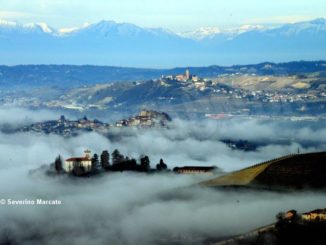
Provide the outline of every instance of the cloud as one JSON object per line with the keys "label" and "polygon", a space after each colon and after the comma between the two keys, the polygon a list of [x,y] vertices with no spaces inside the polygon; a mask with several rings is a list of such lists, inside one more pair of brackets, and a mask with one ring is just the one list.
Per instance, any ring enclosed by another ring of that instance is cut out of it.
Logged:
{"label": "cloud", "polygon": [[[0,134],[0,198],[19,200],[34,200],[39,198],[62,201],[62,205],[56,206],[25,205],[19,206],[0,206],[0,243],[11,242],[25,245],[40,244],[170,244],[174,242],[180,244],[203,244],[207,238],[217,238],[243,233],[255,228],[275,222],[275,215],[280,211],[295,209],[301,212],[324,207],[326,197],[324,193],[301,192],[297,193],[279,193],[256,191],[221,191],[190,186],[210,176],[152,175],[129,173],[112,173],[93,178],[81,179],[62,176],[52,177],[46,176],[39,171],[29,175],[29,170],[37,168],[43,164],[52,162],[59,153],[66,157],[81,155],[86,147],[98,153],[105,149],[111,151],[116,148],[126,155],[137,157],[142,153],[149,154],[153,166],[162,156],[171,168],[176,165],[216,165],[226,170],[238,169],[274,157],[296,151],[297,147],[301,147],[303,151],[325,150],[325,131],[321,123],[295,123],[286,121],[232,120],[226,121],[204,121],[190,122],[175,120],[169,129],[154,129],[140,130],[132,128],[111,130],[108,137],[94,133],[85,133],[73,138],[65,138],[54,135],[39,135],[30,133]],[[232,150],[218,140],[226,137],[262,141],[269,143],[253,152]],[[13,109],[1,114],[7,123],[21,123],[27,114],[34,120],[53,117],[51,113],[34,111],[31,117],[30,111]],[[301,146],[301,144],[311,136],[309,144]],[[291,140],[284,144],[284,137]]]}
{"label": "cloud", "polygon": [[60,115],[59,113],[52,112],[48,110],[30,110],[19,108],[13,107],[9,107],[1,106],[0,109],[0,126],[3,125],[10,124],[11,126],[24,125],[39,121],[43,121],[47,120],[58,119]]}
{"label": "cloud", "polygon": [[208,238],[217,238],[246,232],[257,227],[269,224],[275,221],[275,216],[278,212],[294,208],[301,212],[323,206],[326,200],[324,193],[301,193],[293,194],[283,193],[236,191],[220,191],[200,188],[182,189],[177,187],[186,186],[197,181],[190,176],[162,175],[150,175],[121,173],[113,174],[97,179],[76,179],[72,180],[29,176],[23,171],[10,171],[0,172],[0,183],[2,187],[7,181],[11,181],[11,185],[1,189],[1,197],[10,198],[15,200],[40,198],[61,200],[63,204],[59,206],[2,206],[0,213],[0,237],[10,240],[19,244],[81,244],[170,244],[175,241],[181,244],[202,244]]}
{"label": "cloud", "polygon": [[[77,137],[69,138],[64,138],[54,135],[39,135],[31,133],[24,133],[7,135],[2,134],[0,140],[0,152],[7,161],[1,163],[5,165],[19,163],[28,156],[29,161],[25,161],[25,165],[36,167],[43,163],[52,161],[60,153],[64,158],[81,155],[86,147],[99,154],[104,150],[111,152],[115,149],[128,156],[138,159],[141,154],[147,154],[150,158],[153,167],[162,157],[171,169],[176,166],[192,165],[207,166],[215,165],[226,171],[230,171],[238,169],[280,156],[298,152],[298,148],[303,152],[321,151],[326,149],[326,131],[323,126],[323,122],[296,122],[277,120],[249,120],[233,118],[235,119],[216,121],[212,120],[194,121],[186,121],[175,119],[168,129],[138,129],[134,128],[110,129],[106,137],[96,133],[81,134]],[[32,122],[58,118],[59,114],[46,111],[32,111],[13,108],[9,109],[3,108],[0,112],[1,120],[0,125],[11,125],[20,126]],[[223,139],[240,140],[246,140],[258,146],[256,151],[245,152],[240,150],[234,150],[222,142]],[[15,154],[18,150],[22,154]]]}

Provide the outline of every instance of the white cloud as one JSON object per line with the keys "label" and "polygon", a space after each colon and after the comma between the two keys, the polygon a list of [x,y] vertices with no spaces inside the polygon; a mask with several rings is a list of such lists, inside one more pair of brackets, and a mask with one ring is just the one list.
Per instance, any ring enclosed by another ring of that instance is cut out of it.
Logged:
{"label": "white cloud", "polygon": [[[0,243],[10,240],[19,244],[101,244],[105,243],[116,244],[170,244],[174,241],[189,244],[201,244],[206,238],[232,235],[245,232],[257,227],[269,224],[275,221],[275,215],[280,211],[295,209],[301,212],[323,207],[326,200],[324,193],[303,192],[299,193],[279,193],[255,191],[226,191],[196,188],[183,188],[198,182],[201,178],[194,176],[166,175],[152,175],[125,173],[109,173],[99,177],[86,179],[46,176],[40,172],[29,174],[29,170],[34,169],[43,164],[52,162],[59,153],[66,157],[81,154],[86,147],[98,153],[105,149],[111,151],[117,147],[122,153],[136,157],[142,153],[148,154],[152,161],[152,167],[161,156],[168,164],[189,165],[208,165],[216,164],[227,170],[236,169],[283,154],[295,151],[299,142],[312,136],[311,140],[318,143],[318,146],[304,148],[305,152],[325,148],[326,130],[311,125],[296,127],[282,123],[253,121],[224,121],[187,122],[176,120],[173,128],[164,130],[145,130],[127,129],[113,131],[114,140],[109,140],[105,137],[95,133],[88,133],[69,139],[53,135],[39,135],[24,133],[8,135],[0,134],[0,198],[25,199],[58,199],[64,203],[60,206],[0,206]],[[225,137],[270,140],[275,140],[282,136],[293,138],[290,145],[273,144],[261,148],[256,152],[233,151],[218,140]],[[0,110],[0,118],[8,123],[14,122],[20,124],[27,114],[34,120],[52,118],[52,114],[45,111],[39,112],[32,112],[19,109],[10,109],[6,114]]]}

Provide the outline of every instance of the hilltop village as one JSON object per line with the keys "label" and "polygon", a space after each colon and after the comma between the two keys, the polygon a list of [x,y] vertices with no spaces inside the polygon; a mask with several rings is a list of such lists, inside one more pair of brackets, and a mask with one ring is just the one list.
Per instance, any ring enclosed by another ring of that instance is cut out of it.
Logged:
{"label": "hilltop village", "polygon": [[[33,108],[62,109],[70,111],[86,112],[93,111],[105,111],[131,113],[145,105],[151,105],[155,108],[162,108],[166,111],[167,105],[170,111],[178,111],[181,115],[184,111],[179,105],[186,105],[190,111],[201,117],[206,114],[229,113],[236,115],[271,115],[278,107],[284,116],[311,115],[319,116],[324,113],[319,103],[324,103],[326,96],[323,74],[286,75],[282,74],[260,75],[248,70],[222,74],[218,74],[202,77],[194,74],[198,69],[193,68],[185,70],[184,74],[175,73],[161,75],[149,80],[137,80],[121,83],[105,83],[88,85],[83,87],[68,88],[61,90],[54,89],[21,93],[3,93],[0,104],[6,106],[12,105]],[[228,103],[227,112],[224,106],[217,106],[222,103]],[[206,107],[197,107],[198,104],[206,103]],[[52,96],[56,92],[61,96]],[[266,66],[265,70],[270,68]]]}
{"label": "hilltop village", "polygon": [[25,132],[31,132],[49,134],[56,134],[61,135],[66,137],[71,136],[75,136],[82,132],[93,131],[104,134],[110,129],[117,127],[138,127],[142,128],[161,127],[167,127],[168,123],[172,120],[170,116],[163,112],[159,112],[151,110],[141,110],[139,114],[133,117],[127,119],[123,119],[113,124],[105,123],[100,121],[96,119],[92,120],[88,119],[86,116],[80,119],[76,120],[69,120],[62,116],[57,120],[53,120],[42,122],[32,124],[18,129],[18,131]]}
{"label": "hilltop village", "polygon": [[[234,85],[233,81],[238,81],[241,74],[237,73],[229,75],[221,75],[214,79],[205,79],[192,74],[188,68],[184,74],[180,74],[175,76],[171,75],[165,76],[161,76],[160,82],[161,86],[167,86],[171,85],[171,82],[177,82],[188,88],[193,88],[202,92],[206,91],[215,94],[220,94],[226,96],[231,99],[238,99],[248,101],[258,101],[266,103],[276,103],[280,102],[284,103],[288,102],[291,103],[295,102],[312,101],[325,98],[326,94],[324,91],[320,90],[315,93],[297,93],[303,88],[298,85],[304,86],[299,83],[295,84],[292,89],[296,89],[299,91],[293,91],[288,88],[284,90],[277,91],[260,89],[250,90],[246,90]],[[253,80],[262,79],[261,83],[270,83],[274,82],[272,78],[269,77],[261,78],[255,74],[251,74],[242,79],[244,80],[251,78]],[[289,77],[288,80],[293,80],[293,77]]]}

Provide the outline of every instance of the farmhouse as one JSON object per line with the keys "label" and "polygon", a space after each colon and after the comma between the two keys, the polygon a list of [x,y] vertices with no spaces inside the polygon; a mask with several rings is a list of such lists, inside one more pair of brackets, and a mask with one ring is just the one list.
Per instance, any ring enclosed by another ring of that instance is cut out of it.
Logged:
{"label": "farmhouse", "polygon": [[318,209],[305,213],[303,213],[302,216],[303,221],[310,222],[326,221],[326,209]]}
{"label": "farmhouse", "polygon": [[212,166],[206,167],[208,166],[186,166],[182,167],[176,167],[172,170],[175,172],[181,174],[213,174],[213,173],[217,168],[216,166]]}

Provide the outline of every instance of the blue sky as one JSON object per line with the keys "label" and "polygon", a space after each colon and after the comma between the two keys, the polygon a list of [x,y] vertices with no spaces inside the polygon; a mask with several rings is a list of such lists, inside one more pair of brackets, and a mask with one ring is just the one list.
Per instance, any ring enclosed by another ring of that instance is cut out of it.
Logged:
{"label": "blue sky", "polygon": [[136,24],[143,27],[163,27],[175,31],[186,31],[193,30],[200,27],[214,27],[227,28],[234,27],[246,24],[258,24],[271,25],[294,22],[319,18],[326,18],[326,0],[320,0],[220,0],[108,0],[0,0],[0,19],[18,21],[23,23],[30,22],[46,22],[50,25],[56,28],[81,26],[84,22],[93,23],[102,20],[113,20],[119,22],[128,22]]}

